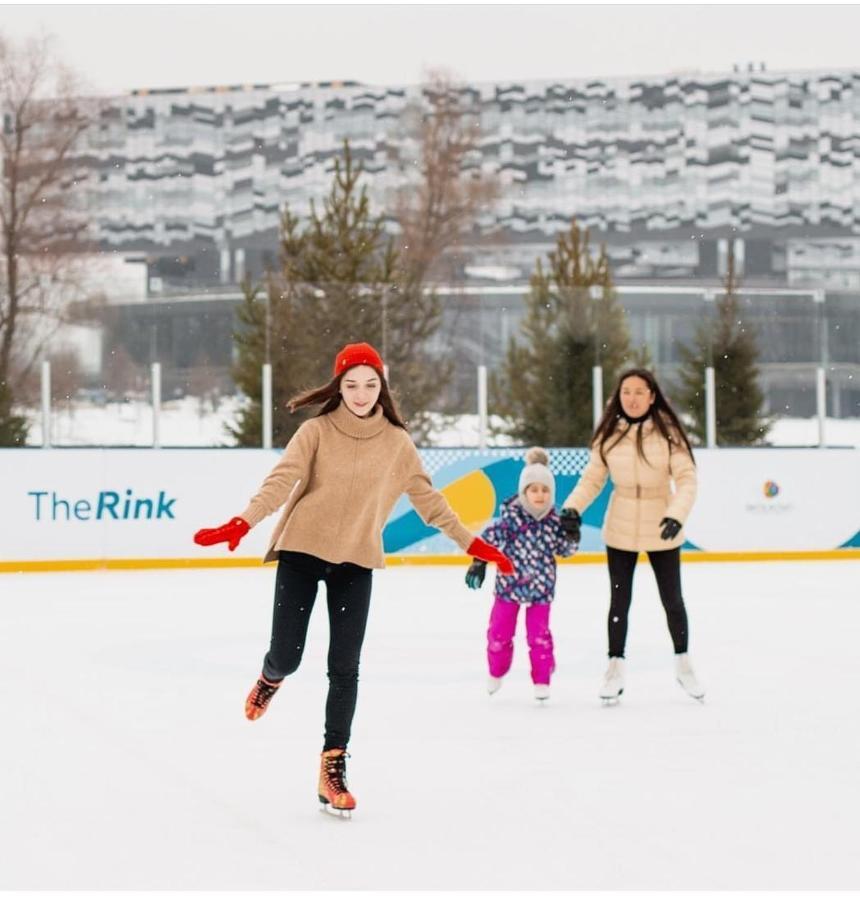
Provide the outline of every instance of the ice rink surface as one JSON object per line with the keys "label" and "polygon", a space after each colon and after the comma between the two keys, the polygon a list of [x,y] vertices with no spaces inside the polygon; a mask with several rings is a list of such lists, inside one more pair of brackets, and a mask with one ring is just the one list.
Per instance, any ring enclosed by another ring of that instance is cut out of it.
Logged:
{"label": "ice rink surface", "polygon": [[283,686],[265,717],[253,724],[243,719],[243,699],[256,678],[268,642],[274,569],[0,575],[0,889],[456,889],[799,889],[860,887],[856,816],[860,803],[860,561],[685,564],[683,576],[691,628],[691,658],[709,694],[701,706],[674,683],[671,646],[649,567],[639,565],[629,633],[627,686],[621,705],[603,709],[596,696],[605,661],[606,574],[603,565],[562,566],[552,621],[558,663],[550,701],[542,708],[532,697],[522,619],[511,673],[492,699],[485,692],[484,636],[492,585],[471,593],[463,584],[464,568],[391,568],[376,577],[348,770],[359,808],[349,823],[319,813],[316,784],[324,705],[327,621],[321,588],[302,669]]}

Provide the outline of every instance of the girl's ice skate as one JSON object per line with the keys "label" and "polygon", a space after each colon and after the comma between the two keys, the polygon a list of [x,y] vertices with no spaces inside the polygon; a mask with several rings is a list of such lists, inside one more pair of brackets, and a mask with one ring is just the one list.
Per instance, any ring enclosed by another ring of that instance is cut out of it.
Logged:
{"label": "girl's ice skate", "polygon": [[245,701],[245,713],[247,718],[252,721],[257,719],[264,714],[272,698],[280,686],[282,682],[270,682],[261,674]]}
{"label": "girl's ice skate", "polygon": [[609,663],[599,695],[601,700],[607,705],[617,703],[624,689],[624,660],[620,657],[611,657]]}
{"label": "girl's ice skate", "polygon": [[680,653],[675,656],[676,677],[678,682],[685,691],[692,697],[700,701],[703,701],[705,693],[704,689],[698,681],[694,673],[687,653]]}
{"label": "girl's ice skate", "polygon": [[348,791],[346,781],[346,762],[347,752],[339,747],[322,752],[321,759],[318,790],[319,801],[322,805],[321,811],[343,818],[349,819],[356,806],[356,801],[352,794]]}
{"label": "girl's ice skate", "polygon": [[550,695],[550,688],[548,684],[534,684],[534,695],[536,700],[541,701],[545,701],[549,699]]}
{"label": "girl's ice skate", "polygon": [[487,682],[487,692],[491,695],[498,691],[502,684],[502,678],[492,677],[494,676],[489,676]]}

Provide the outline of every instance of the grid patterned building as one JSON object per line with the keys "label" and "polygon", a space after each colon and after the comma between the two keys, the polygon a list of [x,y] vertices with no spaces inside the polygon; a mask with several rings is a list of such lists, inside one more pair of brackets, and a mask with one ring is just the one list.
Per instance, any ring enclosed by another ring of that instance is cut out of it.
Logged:
{"label": "grid patterned building", "polygon": [[[860,212],[860,72],[745,73],[488,84],[463,88],[464,102],[480,123],[480,143],[466,165],[497,173],[504,186],[503,198],[479,224],[483,233],[503,235],[506,257],[517,262],[517,248],[545,243],[574,216],[609,241],[621,277],[672,277],[717,274],[718,238],[742,237],[748,274],[794,281],[825,276],[836,286],[860,286]],[[350,83],[140,91],[114,100],[89,136],[82,160],[96,239],[102,247],[144,251],[155,257],[186,259],[186,269],[164,266],[164,279],[232,282],[244,271],[258,269],[276,231],[281,207],[287,202],[299,213],[328,189],[332,159],[348,138],[366,170],[371,196],[382,210],[388,191],[408,180],[409,170],[396,161],[410,156],[399,118],[409,104],[427,105],[421,87],[370,87]]]}
{"label": "grid patterned building", "polygon": [[[770,409],[812,413],[814,367],[824,362],[832,372],[832,406],[844,416],[860,412],[860,71],[779,72],[739,71],[728,73],[486,84],[460,89],[481,136],[464,167],[497,174],[503,195],[481,220],[461,275],[462,285],[484,289],[480,295],[455,289],[446,294],[446,325],[437,342],[457,358],[456,402],[470,404],[475,362],[498,363],[506,337],[517,328],[533,263],[575,217],[607,245],[635,339],[647,343],[659,372],[672,376],[679,341],[688,339],[701,312],[701,286],[718,287],[731,241],[747,286],[773,291],[749,302],[764,338],[764,379]],[[414,178],[414,147],[402,124],[405,110],[429,106],[422,87],[374,87],[346,82],[141,91],[113,99],[84,141],[78,167],[95,240],[102,249],[146,264],[145,302],[123,308],[112,340],[123,341],[140,363],[159,357],[181,384],[207,333],[211,362],[227,371],[238,282],[275,264],[280,212],[286,202],[300,215],[329,189],[334,159],[347,138],[363,167],[372,203],[381,212],[392,191]]]}

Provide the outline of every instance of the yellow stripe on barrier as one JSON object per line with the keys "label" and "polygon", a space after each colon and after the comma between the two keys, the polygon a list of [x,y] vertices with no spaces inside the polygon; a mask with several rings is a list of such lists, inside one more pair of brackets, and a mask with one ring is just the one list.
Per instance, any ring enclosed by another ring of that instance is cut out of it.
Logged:
{"label": "yellow stripe on barrier", "polygon": [[[257,568],[264,565],[258,557],[213,558],[196,557],[171,559],[121,559],[101,560],[95,559],[0,561],[0,573],[93,571],[101,570],[191,569],[214,568]],[[844,548],[831,550],[751,551],[690,551],[682,553],[684,562],[747,562],[825,560],[849,560],[860,559],[860,548]],[[463,555],[408,555],[394,554],[385,558],[388,566],[466,565],[471,558]],[[572,558],[558,560],[561,565],[604,564],[607,556],[602,552],[583,552]],[[646,554],[642,553],[639,560],[647,560]]]}

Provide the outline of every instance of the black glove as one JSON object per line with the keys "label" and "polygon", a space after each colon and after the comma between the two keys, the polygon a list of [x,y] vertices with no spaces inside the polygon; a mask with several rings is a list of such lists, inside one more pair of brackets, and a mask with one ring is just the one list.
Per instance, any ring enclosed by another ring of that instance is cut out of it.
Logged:
{"label": "black glove", "polygon": [[487,563],[483,561],[475,559],[471,564],[466,574],[465,581],[469,589],[477,589],[481,587],[485,578]]}
{"label": "black glove", "polygon": [[560,515],[560,521],[566,537],[576,543],[579,543],[581,538],[581,516],[577,510],[569,508],[562,508]]}
{"label": "black glove", "polygon": [[661,520],[659,524],[663,526],[661,534],[661,538],[664,540],[671,540],[677,536],[682,527],[680,522],[673,518],[666,517]]}

